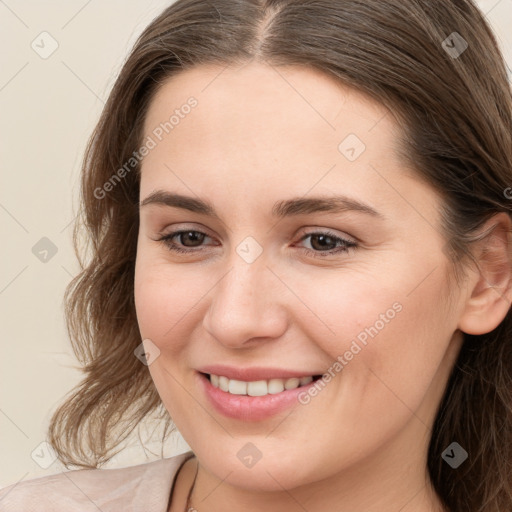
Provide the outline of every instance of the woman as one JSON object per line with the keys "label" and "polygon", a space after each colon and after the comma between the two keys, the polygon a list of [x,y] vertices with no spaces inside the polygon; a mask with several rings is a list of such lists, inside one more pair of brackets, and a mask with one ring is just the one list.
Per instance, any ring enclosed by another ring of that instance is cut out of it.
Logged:
{"label": "woman", "polygon": [[[0,495],[2,510],[27,510],[32,503],[40,510],[275,511],[323,510],[492,512],[512,510],[512,369],[510,209],[512,174],[512,100],[504,63],[488,25],[471,0],[309,1],[297,0],[179,0],[152,22],[137,42],[119,76],[88,147],[83,168],[82,194],[83,214],[76,233],[85,225],[93,253],[68,290],[68,321],[76,353],[85,364],[86,379],[53,416],[48,438],[64,464],[89,468],[12,485]],[[99,470],[143,418],[156,411],[167,413],[193,450],[172,458],[117,470]]]}

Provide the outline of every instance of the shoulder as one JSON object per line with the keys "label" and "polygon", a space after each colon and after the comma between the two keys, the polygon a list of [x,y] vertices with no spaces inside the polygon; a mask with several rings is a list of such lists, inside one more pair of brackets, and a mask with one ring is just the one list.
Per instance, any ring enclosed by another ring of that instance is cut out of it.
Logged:
{"label": "shoulder", "polygon": [[0,490],[0,512],[75,512],[94,512],[143,511],[166,512],[168,502],[177,472],[184,462],[193,456],[193,451],[188,451],[177,456],[128,467],[113,469],[87,469],[66,471],[56,474],[18,482]]}

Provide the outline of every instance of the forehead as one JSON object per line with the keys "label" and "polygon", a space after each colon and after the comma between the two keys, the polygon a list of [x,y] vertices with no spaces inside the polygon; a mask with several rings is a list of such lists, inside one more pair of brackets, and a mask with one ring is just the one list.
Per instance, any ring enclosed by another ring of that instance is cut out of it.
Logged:
{"label": "forehead", "polygon": [[[185,104],[190,97],[196,97],[198,104],[186,124],[196,132],[205,135],[220,137],[230,129],[242,127],[241,135],[272,136],[277,130],[285,128],[289,137],[319,134],[335,141],[348,129],[358,132],[362,139],[377,123],[383,122],[386,126],[384,131],[392,137],[391,129],[397,129],[386,107],[319,71],[311,68],[292,66],[274,66],[252,62],[238,67],[209,65],[199,66],[179,73],[164,82],[152,100],[145,122],[145,132],[149,133],[162,122],[169,119],[171,113]],[[211,121],[223,121],[212,134]]]}
{"label": "forehead", "polygon": [[[148,166],[155,159],[172,159],[175,163],[207,160],[211,164],[220,160],[226,165],[234,159],[237,166],[255,170],[272,162],[285,171],[287,161],[298,164],[330,167],[342,158],[347,169],[357,167],[356,156],[364,151],[363,160],[385,148],[387,155],[392,156],[390,149],[396,137],[397,127],[385,107],[314,69],[293,66],[277,67],[259,63],[250,63],[240,67],[199,66],[177,74],[164,82],[150,103],[144,126],[145,136],[152,136],[158,143],[145,160]],[[188,106],[192,97],[197,104],[192,108]]]}
{"label": "forehead", "polygon": [[[328,193],[335,190],[369,198],[372,203],[395,208],[401,214],[410,212],[410,201],[426,202],[425,190],[420,190],[416,199],[412,197],[412,191],[403,189],[405,175],[413,180],[407,187],[426,188],[413,171],[400,161],[395,147],[402,134],[391,112],[387,108],[363,94],[314,69],[294,66],[272,66],[255,62],[242,66],[199,66],[179,73],[164,82],[152,100],[145,119],[144,136],[154,138],[155,146],[144,159],[142,166],[141,197],[156,188],[179,189],[187,193],[192,186],[194,194],[210,196],[242,192],[248,196],[267,197],[275,189],[277,199],[283,199],[283,191],[291,195],[303,195],[309,192]],[[397,205],[397,199],[405,194],[410,200]]]}

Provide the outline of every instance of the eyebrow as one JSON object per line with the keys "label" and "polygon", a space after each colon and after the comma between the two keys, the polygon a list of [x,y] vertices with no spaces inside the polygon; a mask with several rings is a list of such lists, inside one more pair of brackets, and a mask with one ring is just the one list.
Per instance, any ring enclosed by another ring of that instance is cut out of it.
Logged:
{"label": "eyebrow", "polygon": [[[383,215],[369,205],[355,199],[338,195],[338,196],[299,197],[279,201],[275,203],[272,209],[272,214],[274,217],[281,218],[321,212],[340,213],[351,211],[359,212],[370,215],[376,218],[384,219]],[[169,192],[162,190],[158,190],[153,192],[149,195],[140,203],[140,207],[152,204],[183,209],[200,214],[212,217],[220,221],[220,217],[216,212],[212,204],[206,200]]]}

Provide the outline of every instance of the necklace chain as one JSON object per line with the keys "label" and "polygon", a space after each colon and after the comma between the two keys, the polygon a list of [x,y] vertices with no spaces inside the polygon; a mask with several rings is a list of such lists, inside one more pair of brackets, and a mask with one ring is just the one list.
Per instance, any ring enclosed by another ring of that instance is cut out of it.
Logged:
{"label": "necklace chain", "polygon": [[197,477],[199,465],[198,460],[197,462],[196,471],[194,479],[191,487],[188,494],[187,499],[185,510],[185,512],[199,512],[192,506],[191,505],[191,497],[193,490],[194,489]]}

